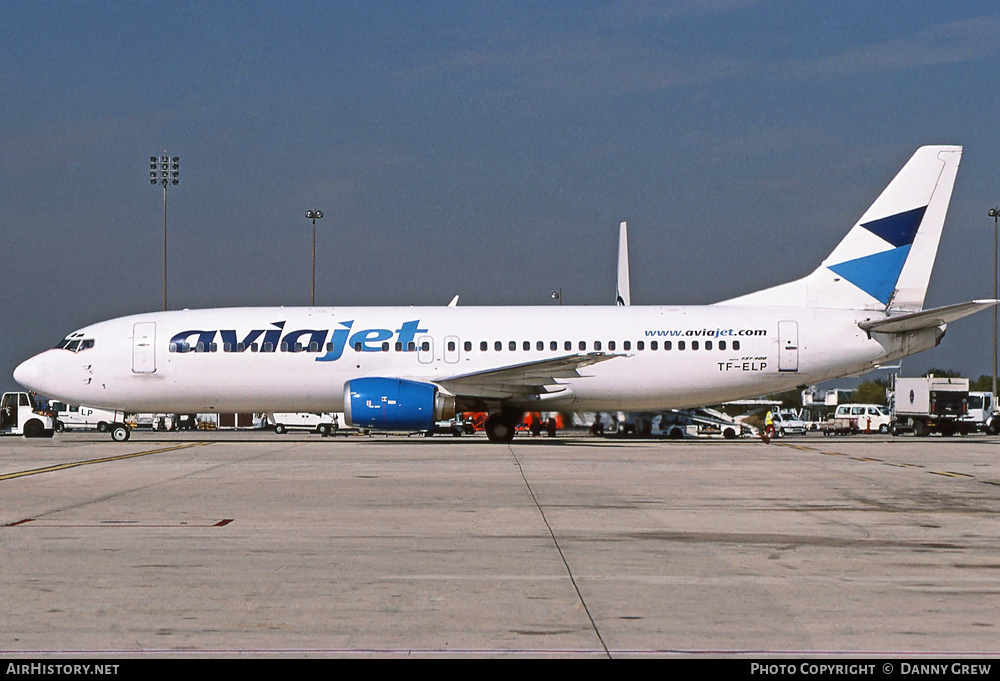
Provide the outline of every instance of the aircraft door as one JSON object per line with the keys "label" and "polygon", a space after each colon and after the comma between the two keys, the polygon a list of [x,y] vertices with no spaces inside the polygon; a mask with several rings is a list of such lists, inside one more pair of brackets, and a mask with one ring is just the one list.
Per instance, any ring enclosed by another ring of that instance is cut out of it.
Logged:
{"label": "aircraft door", "polygon": [[456,363],[460,360],[459,339],[455,336],[448,336],[444,338],[444,361],[448,363]]}
{"label": "aircraft door", "polygon": [[779,321],[778,326],[779,347],[778,366],[779,371],[788,372],[798,372],[798,327],[796,321]]}
{"label": "aircraft door", "polygon": [[155,340],[156,326],[155,322],[143,322],[134,324],[133,329],[133,364],[132,369],[134,373],[152,373],[156,372],[155,357]]}
{"label": "aircraft door", "polygon": [[417,339],[417,356],[420,363],[429,364],[433,362],[434,356],[433,339],[429,336],[423,336]]}

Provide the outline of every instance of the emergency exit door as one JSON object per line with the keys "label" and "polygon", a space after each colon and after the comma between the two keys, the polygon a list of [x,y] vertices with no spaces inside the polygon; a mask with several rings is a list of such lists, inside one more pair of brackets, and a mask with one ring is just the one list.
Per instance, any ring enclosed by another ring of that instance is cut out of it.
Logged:
{"label": "emergency exit door", "polygon": [[778,326],[779,347],[778,366],[779,371],[788,372],[798,372],[798,326],[796,321],[779,321]]}
{"label": "emergency exit door", "polygon": [[155,322],[143,322],[134,324],[133,329],[133,344],[132,369],[134,373],[152,373],[156,371],[155,356],[155,342],[156,326]]}

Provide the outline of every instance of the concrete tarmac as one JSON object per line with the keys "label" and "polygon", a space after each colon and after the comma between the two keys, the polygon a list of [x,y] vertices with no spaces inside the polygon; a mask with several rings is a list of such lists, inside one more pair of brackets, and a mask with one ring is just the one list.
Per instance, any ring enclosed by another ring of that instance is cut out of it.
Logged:
{"label": "concrete tarmac", "polygon": [[126,444],[96,433],[63,433],[50,440],[0,439],[1,655],[165,656],[561,656],[596,657],[768,655],[1000,655],[1000,438],[789,437],[766,446],[758,441],[673,441],[600,439],[580,434],[557,439],[519,437],[509,446],[488,443],[484,437],[377,438],[261,433],[189,433],[164,436],[136,431]]}

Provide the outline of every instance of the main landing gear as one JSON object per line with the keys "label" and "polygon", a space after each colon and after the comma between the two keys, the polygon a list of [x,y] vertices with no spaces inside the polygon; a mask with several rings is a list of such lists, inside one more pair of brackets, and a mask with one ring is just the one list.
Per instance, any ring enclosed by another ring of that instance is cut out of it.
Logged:
{"label": "main landing gear", "polygon": [[484,426],[488,439],[493,442],[511,442],[515,436],[517,424],[520,424],[523,418],[523,414],[511,412],[502,412],[491,414],[485,421]]}

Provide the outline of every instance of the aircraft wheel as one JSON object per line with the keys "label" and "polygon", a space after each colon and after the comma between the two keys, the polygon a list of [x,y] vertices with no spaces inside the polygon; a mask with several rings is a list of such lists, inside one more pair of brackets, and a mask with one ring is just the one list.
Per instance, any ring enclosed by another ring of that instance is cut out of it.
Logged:
{"label": "aircraft wheel", "polygon": [[486,419],[485,428],[488,439],[493,442],[511,442],[514,438],[516,431],[516,425],[520,418],[516,419],[504,414],[495,414]]}
{"label": "aircraft wheel", "polygon": [[111,432],[112,439],[116,442],[124,442],[130,439],[130,430],[127,426],[121,425],[115,425]]}

